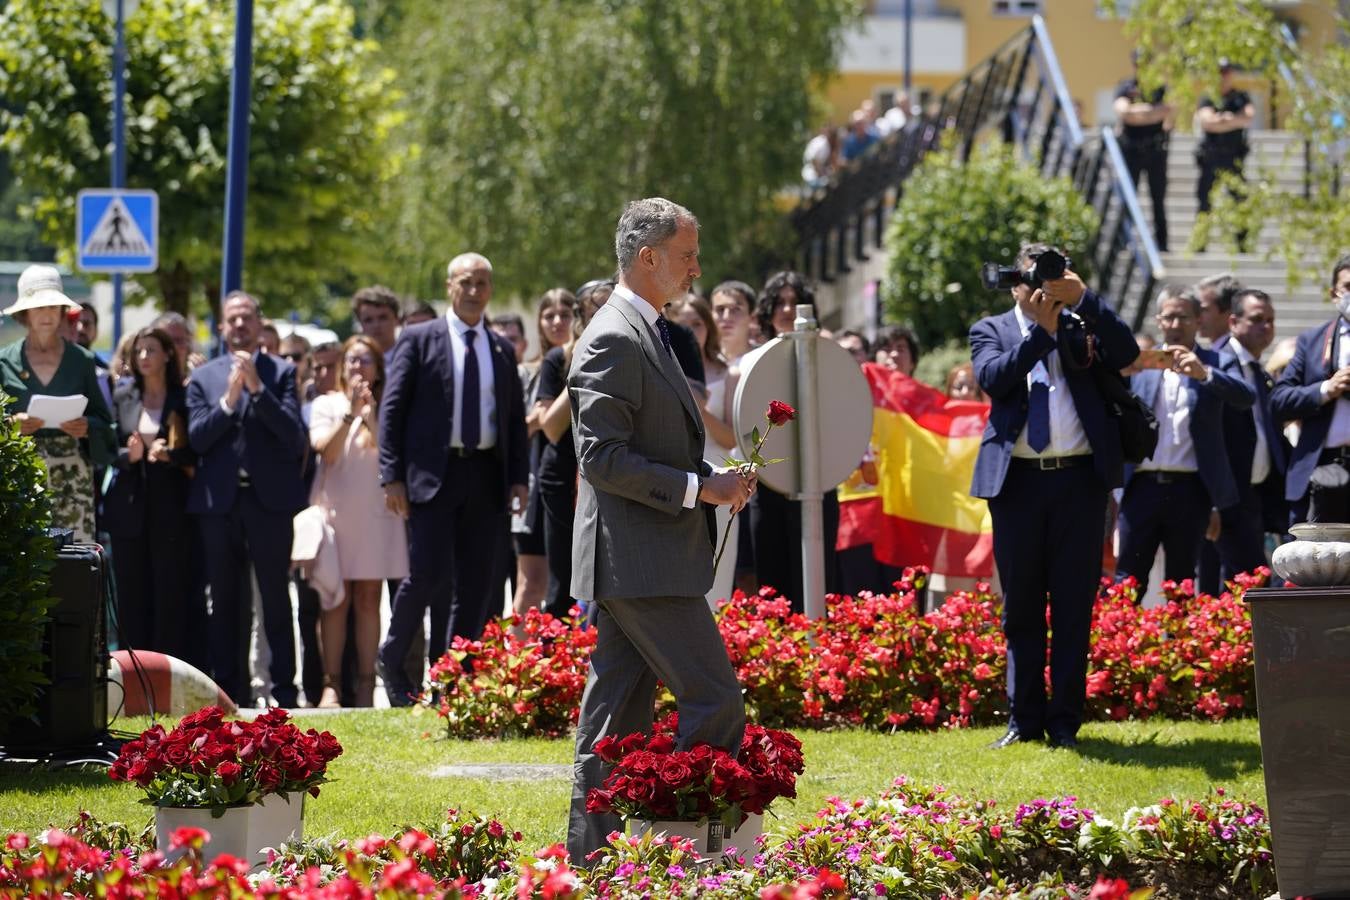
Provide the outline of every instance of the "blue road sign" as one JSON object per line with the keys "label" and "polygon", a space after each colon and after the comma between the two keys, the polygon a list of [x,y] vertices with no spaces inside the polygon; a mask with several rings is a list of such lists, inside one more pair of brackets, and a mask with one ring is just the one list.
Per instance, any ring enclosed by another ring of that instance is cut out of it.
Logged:
{"label": "blue road sign", "polygon": [[158,195],[152,190],[87,189],[79,192],[77,200],[77,267],[88,272],[151,272],[157,270]]}

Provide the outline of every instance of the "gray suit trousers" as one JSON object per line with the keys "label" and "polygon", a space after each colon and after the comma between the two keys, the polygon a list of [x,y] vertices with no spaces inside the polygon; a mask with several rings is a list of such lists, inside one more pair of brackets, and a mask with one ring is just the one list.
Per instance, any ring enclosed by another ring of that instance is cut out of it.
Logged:
{"label": "gray suit trousers", "polygon": [[598,634],[580,710],[575,768],[567,847],[574,866],[586,867],[588,854],[606,845],[608,833],[623,829],[618,816],[586,814],[585,799],[590,788],[601,786],[610,768],[592,752],[595,743],[607,736],[651,731],[658,678],[676,699],[679,718],[676,746],[682,750],[702,742],[738,752],[745,722],[743,694],[710,611],[703,597],[646,597],[598,600],[596,624]]}

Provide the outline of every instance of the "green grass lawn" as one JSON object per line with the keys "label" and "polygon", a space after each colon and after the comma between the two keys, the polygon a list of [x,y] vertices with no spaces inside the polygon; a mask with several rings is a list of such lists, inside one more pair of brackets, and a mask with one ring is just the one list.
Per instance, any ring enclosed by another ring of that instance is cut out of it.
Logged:
{"label": "green grass lawn", "polygon": [[[998,752],[984,749],[1002,731],[985,729],[931,733],[802,732],[807,770],[798,784],[799,800],[774,805],[780,823],[809,819],[827,796],[851,798],[876,794],[902,773],[918,781],[942,783],[960,793],[1014,804],[1041,796],[1073,794],[1095,810],[1117,821],[1124,810],[1165,796],[1200,797],[1214,785],[1227,787],[1233,795],[1266,804],[1256,720],[1217,724],[1165,722],[1090,724],[1083,729],[1078,751],[1051,750],[1041,745],[1018,745]],[[571,764],[571,740],[447,741],[434,712],[385,710],[303,717],[298,724],[333,731],[346,752],[330,766],[331,783],[307,807],[306,834],[355,837],[377,832],[388,834],[400,825],[440,821],[448,806],[494,815],[523,832],[529,848],[563,840],[570,784],[560,777],[542,781],[495,781],[435,775],[436,769],[450,765],[530,763]],[[138,803],[141,793],[136,787],[110,782],[103,770],[47,772],[0,767],[0,832],[37,830],[70,822],[82,808],[104,820],[138,824],[150,821],[151,809]],[[140,731],[149,719],[119,722],[120,727]]]}

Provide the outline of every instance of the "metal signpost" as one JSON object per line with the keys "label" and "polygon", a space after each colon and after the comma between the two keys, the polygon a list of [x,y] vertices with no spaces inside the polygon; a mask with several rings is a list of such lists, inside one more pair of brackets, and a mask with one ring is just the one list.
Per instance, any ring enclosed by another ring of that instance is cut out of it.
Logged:
{"label": "metal signpost", "polygon": [[762,453],[765,458],[786,457],[788,462],[760,469],[759,482],[802,503],[803,608],[809,618],[822,618],[825,613],[823,494],[846,479],[863,458],[871,437],[873,410],[871,390],[854,357],[832,340],[821,339],[811,305],[798,305],[794,331],[777,338],[756,353],[745,366],[733,403],[733,428],[738,437],[740,458],[749,459],[751,430],[762,425],[770,400],[782,400],[795,406],[798,416],[793,423],[770,431]]}

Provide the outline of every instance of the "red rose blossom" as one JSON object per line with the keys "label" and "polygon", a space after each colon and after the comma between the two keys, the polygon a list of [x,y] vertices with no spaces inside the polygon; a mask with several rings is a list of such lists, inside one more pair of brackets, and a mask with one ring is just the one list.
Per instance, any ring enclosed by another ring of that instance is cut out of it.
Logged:
{"label": "red rose blossom", "polygon": [[788,404],[778,400],[771,400],[766,415],[769,422],[775,426],[781,426],[795,419],[796,415],[796,410]]}

